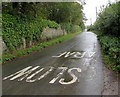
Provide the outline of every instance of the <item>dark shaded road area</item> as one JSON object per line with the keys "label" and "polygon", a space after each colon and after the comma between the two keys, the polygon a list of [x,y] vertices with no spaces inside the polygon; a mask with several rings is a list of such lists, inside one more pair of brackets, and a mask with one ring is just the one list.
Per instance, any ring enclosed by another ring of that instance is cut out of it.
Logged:
{"label": "dark shaded road area", "polygon": [[23,57],[16,60],[3,65],[3,95],[101,95],[101,94],[103,90],[103,65],[101,59],[100,45],[99,44],[97,40],[97,36],[94,33],[90,32],[84,32],[72,39],[64,42],[60,44],[57,44],[53,46],[51,46],[41,51],[32,53],[30,56]]}

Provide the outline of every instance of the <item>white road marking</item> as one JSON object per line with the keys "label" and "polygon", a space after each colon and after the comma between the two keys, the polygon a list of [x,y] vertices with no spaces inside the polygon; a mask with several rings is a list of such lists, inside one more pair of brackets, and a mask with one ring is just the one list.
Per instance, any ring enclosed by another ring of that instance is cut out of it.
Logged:
{"label": "white road marking", "polygon": [[64,82],[64,81],[66,79],[62,78],[58,81],[60,82],[58,83],[66,85],[74,83],[79,79],[72,73],[72,70],[78,70],[76,71],[81,72],[81,69],[79,68],[72,68],[68,70],[68,73],[74,78],[72,80],[68,82]]}
{"label": "white road marking", "polygon": [[[37,66],[27,71],[19,73],[19,74],[10,79],[10,80],[14,80],[22,76],[24,77],[21,78],[17,80],[20,81],[21,81],[25,78],[35,70],[41,66]],[[26,76],[23,76],[24,75]]]}
{"label": "white road marking", "polygon": [[50,69],[45,73],[38,78],[38,80],[40,80],[49,74],[54,68],[55,67],[50,67]]}
{"label": "white road marking", "polygon": [[17,72],[8,76],[3,78],[3,80],[5,80],[14,76],[18,74],[18,75],[21,74],[22,74],[31,68],[33,67],[31,66],[25,68],[24,69]]}
{"label": "white road marking", "polygon": [[70,56],[70,54],[69,56],[70,52],[66,52],[68,53],[64,56],[65,58]]}
{"label": "white road marking", "polygon": [[65,52],[63,53],[58,56],[51,56],[53,57],[57,57],[58,58],[66,54],[68,52]]}
{"label": "white road marking", "polygon": [[83,58],[87,53],[88,55],[88,57],[92,57],[95,53],[96,52],[89,52],[87,51],[82,53],[80,52],[66,52],[59,54],[61,55],[55,56],[51,56],[53,57],[57,57],[58,58],[64,56],[66,58],[70,56],[74,56],[71,58]]}
{"label": "white road marking", "polygon": [[77,52],[71,52],[73,53],[68,52],[65,56],[65,58],[71,56],[75,54]]}
{"label": "white road marking", "polygon": [[75,52],[77,53],[72,57],[77,58],[83,58],[86,53],[85,51],[83,54],[79,52]]}
{"label": "white road marking", "polygon": [[62,71],[57,75],[58,76],[54,78],[48,83],[52,84],[55,83],[56,80],[62,76],[64,72],[69,68],[66,67],[58,67],[58,69],[62,69]]}
{"label": "white road marking", "polygon": [[39,79],[36,79],[32,80],[33,77],[40,72],[44,70],[44,68],[41,68],[41,69],[37,71],[28,77],[27,76],[26,82],[35,82],[37,80]]}
{"label": "white road marking", "polygon": [[89,53],[89,57],[91,57],[96,53],[94,52],[89,52],[88,55]]}

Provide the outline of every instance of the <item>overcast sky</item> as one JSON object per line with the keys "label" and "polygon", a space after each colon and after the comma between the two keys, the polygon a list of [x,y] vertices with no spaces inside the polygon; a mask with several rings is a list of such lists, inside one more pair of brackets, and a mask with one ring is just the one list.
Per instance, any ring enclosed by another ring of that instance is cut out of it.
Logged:
{"label": "overcast sky", "polygon": [[[86,3],[86,5],[84,5],[84,10],[83,10],[87,19],[89,19],[86,21],[86,25],[90,25],[91,23],[93,24],[95,22],[96,19],[96,7],[97,7],[97,12],[99,12],[100,11],[100,6],[102,6],[102,5],[107,5],[108,4],[108,1],[115,2],[116,0],[85,0]],[[117,0],[117,1],[119,1]],[[80,1],[80,0],[79,0]]]}

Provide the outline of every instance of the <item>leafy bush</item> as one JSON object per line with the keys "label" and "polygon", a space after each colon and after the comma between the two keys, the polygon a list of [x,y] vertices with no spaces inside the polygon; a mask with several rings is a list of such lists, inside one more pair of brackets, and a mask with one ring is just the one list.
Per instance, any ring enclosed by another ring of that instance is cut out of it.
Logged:
{"label": "leafy bush", "polygon": [[79,32],[81,30],[80,26],[71,24],[72,23],[62,23],[60,24],[62,29],[65,29],[67,33],[72,33]]}
{"label": "leafy bush", "polygon": [[31,19],[28,18],[28,19],[25,17],[15,16],[8,14],[3,14],[2,18],[3,30],[2,28],[3,32],[3,39],[5,43],[11,52],[17,50],[23,43],[22,37],[23,38],[25,38],[28,44],[31,41],[35,42],[40,40],[41,33],[45,27],[56,28],[58,27],[58,24],[56,22],[44,19],[43,19],[40,17],[35,18]]}
{"label": "leafy bush", "polygon": [[61,23],[60,26],[61,24],[61,28],[66,30],[68,32],[66,33],[71,33],[72,31],[72,24],[68,23]]}
{"label": "leafy bush", "polygon": [[108,35],[109,34],[113,35],[118,36],[120,31],[120,1],[115,4],[109,4],[109,6],[108,6],[100,13],[98,18],[93,27],[92,28],[98,31],[100,31],[104,34]]}
{"label": "leafy bush", "polygon": [[73,34],[74,32],[78,32],[83,30],[80,26],[76,25],[74,25],[73,24],[72,29]]}
{"label": "leafy bush", "polygon": [[106,64],[111,67],[112,67],[112,69],[116,71],[120,71],[120,41],[119,43],[120,38],[115,37],[111,36],[101,36],[99,39],[102,47],[104,60],[105,64]]}

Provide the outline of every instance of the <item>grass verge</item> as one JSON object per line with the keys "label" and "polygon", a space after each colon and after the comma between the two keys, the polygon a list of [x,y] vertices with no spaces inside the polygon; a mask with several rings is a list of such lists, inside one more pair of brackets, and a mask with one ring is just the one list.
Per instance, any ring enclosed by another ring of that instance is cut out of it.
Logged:
{"label": "grass verge", "polygon": [[3,54],[2,57],[2,63],[4,63],[8,61],[12,60],[18,57],[20,57],[24,55],[27,55],[34,51],[38,51],[43,49],[47,47],[55,44],[60,43],[66,40],[68,40],[74,37],[82,32],[83,31],[75,33],[74,33],[59,37],[55,39],[53,39],[49,41],[41,43],[39,43],[35,46],[33,46],[29,48],[24,49],[16,52],[17,53],[9,54]]}

